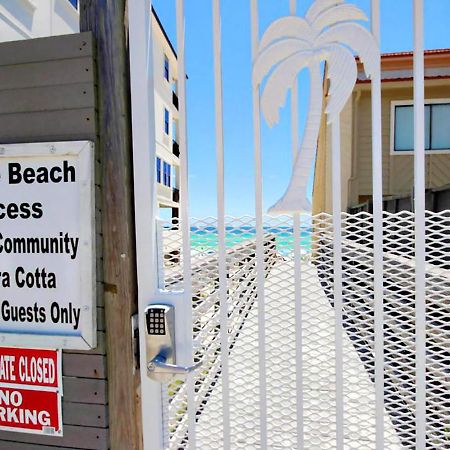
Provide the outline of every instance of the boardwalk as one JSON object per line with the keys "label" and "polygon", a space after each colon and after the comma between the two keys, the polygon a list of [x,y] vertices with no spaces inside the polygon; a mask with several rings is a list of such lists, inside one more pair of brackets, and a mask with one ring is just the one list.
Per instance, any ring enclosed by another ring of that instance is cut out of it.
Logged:
{"label": "boardwalk", "polygon": [[[298,449],[297,432],[297,410],[296,377],[293,263],[291,259],[279,260],[266,281],[266,333],[267,405],[268,449]],[[305,448],[321,450],[335,448],[335,406],[336,402],[335,379],[334,312],[319,283],[314,266],[305,263],[302,268],[303,326],[303,401],[298,404],[303,405]],[[230,399],[231,449],[261,449],[259,441],[259,420],[258,337],[258,311],[255,305],[247,318],[230,356]],[[374,388],[350,340],[344,333],[344,433],[346,449],[373,449],[375,430],[375,399]],[[197,430],[198,448],[206,450],[223,448],[223,438],[221,430],[222,414],[222,389],[220,381],[208,401],[204,411],[200,416]],[[400,447],[387,413],[385,419],[385,448],[396,449]]]}

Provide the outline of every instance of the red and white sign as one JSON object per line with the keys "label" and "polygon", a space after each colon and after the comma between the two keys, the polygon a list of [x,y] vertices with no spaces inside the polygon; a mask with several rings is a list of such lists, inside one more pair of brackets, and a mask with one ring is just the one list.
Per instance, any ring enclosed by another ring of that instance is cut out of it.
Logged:
{"label": "red and white sign", "polygon": [[61,359],[61,351],[57,350],[29,349],[4,347],[0,347],[0,430],[23,432],[62,436],[62,415],[61,410],[62,388]]}
{"label": "red and white sign", "polygon": [[24,385],[36,388],[46,387],[59,389],[61,378],[61,363],[58,350],[29,349],[8,347],[0,347],[0,385],[5,384]]}

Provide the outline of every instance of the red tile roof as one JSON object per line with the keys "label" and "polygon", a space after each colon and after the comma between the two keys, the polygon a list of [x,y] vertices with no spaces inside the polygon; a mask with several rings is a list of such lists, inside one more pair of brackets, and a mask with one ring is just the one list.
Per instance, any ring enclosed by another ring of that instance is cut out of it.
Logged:
{"label": "red tile roof", "polygon": [[[382,53],[381,56],[382,59],[388,58],[403,57],[411,57],[415,54],[414,53],[413,51],[406,51],[402,52],[398,52]],[[449,54],[450,56],[450,48],[445,48],[441,49],[437,49],[425,50],[424,53],[425,56],[429,55],[440,54]],[[359,55],[354,58],[358,61],[360,60]]]}

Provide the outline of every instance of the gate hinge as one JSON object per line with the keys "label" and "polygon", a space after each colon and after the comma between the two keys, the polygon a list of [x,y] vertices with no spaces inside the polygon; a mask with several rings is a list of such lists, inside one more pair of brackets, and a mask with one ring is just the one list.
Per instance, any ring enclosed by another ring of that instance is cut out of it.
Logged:
{"label": "gate hinge", "polygon": [[140,353],[139,330],[139,324],[138,315],[137,313],[131,316],[132,343],[132,350],[134,358],[133,374],[140,369]]}

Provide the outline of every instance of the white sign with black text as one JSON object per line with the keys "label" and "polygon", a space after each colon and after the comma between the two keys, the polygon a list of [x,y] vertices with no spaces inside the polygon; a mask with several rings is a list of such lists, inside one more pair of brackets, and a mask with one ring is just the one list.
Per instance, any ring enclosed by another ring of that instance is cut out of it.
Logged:
{"label": "white sign with black text", "polygon": [[96,347],[95,246],[94,147],[92,142],[86,141],[15,144],[0,145],[0,340],[2,345],[54,348],[87,349]]}

